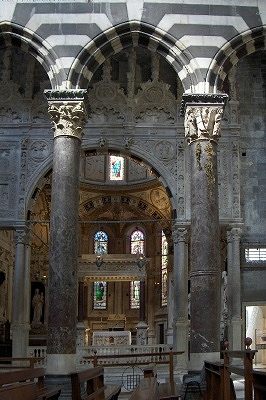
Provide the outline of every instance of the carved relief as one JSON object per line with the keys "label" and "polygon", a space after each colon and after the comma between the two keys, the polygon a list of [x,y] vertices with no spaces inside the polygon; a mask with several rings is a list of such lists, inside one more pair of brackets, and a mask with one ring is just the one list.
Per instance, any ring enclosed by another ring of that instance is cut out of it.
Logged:
{"label": "carved relief", "polygon": [[127,98],[123,91],[120,87],[120,83],[116,83],[111,80],[111,66],[109,61],[107,60],[103,68],[103,75],[102,80],[94,84],[92,89],[89,91],[88,98],[91,111],[91,116],[92,122],[104,122],[112,120],[113,121],[124,121],[125,119]]}
{"label": "carved relief", "polygon": [[155,146],[155,153],[159,159],[163,160],[164,161],[168,161],[174,158],[175,154],[175,152],[174,147],[172,143],[168,141],[159,141]]}
{"label": "carved relief", "polygon": [[33,141],[29,149],[29,154],[31,159],[36,162],[41,162],[47,158],[49,156],[50,152],[50,147],[48,143],[46,141],[42,140],[37,140],[39,141]]}
{"label": "carved relief", "polygon": [[168,208],[169,204],[169,201],[167,196],[165,192],[161,189],[153,189],[150,194],[151,200],[155,207],[162,209]]}
{"label": "carved relief", "polygon": [[189,143],[197,139],[204,138],[216,140],[220,137],[220,128],[221,120],[223,112],[223,107],[218,107],[212,106],[208,107],[188,106],[186,110],[185,121],[185,136]]}
{"label": "carved relief", "polygon": [[82,102],[72,102],[74,103],[67,102],[58,105],[51,102],[48,107],[48,112],[51,117],[54,127],[54,137],[62,135],[65,136],[73,136],[81,139],[82,132],[86,119],[86,115],[84,106]]}

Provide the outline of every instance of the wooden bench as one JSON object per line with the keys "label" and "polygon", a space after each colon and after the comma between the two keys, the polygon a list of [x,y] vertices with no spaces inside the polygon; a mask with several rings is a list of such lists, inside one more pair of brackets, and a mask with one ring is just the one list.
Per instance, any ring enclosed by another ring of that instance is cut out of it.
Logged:
{"label": "wooden bench", "polygon": [[139,384],[134,390],[131,395],[130,394],[129,400],[158,400],[159,398],[159,386],[156,378],[154,377],[147,377],[143,379],[142,379]]}
{"label": "wooden bench", "polygon": [[[104,371],[102,367],[96,367],[76,372],[71,374],[72,394],[72,400],[117,400],[118,397],[121,391],[121,385],[104,385]],[[85,390],[82,389],[85,383]]]}
{"label": "wooden bench", "polygon": [[175,383],[176,382],[170,382],[168,383],[160,383],[159,386],[159,400],[177,400],[181,399],[181,397],[180,392],[179,392]]}
{"label": "wooden bench", "polygon": [[253,377],[254,398],[254,400],[265,400],[266,398],[266,373],[264,369],[264,371],[254,370],[252,375]]}
{"label": "wooden bench", "polygon": [[59,398],[61,391],[61,389],[57,387],[46,387],[44,380],[45,372],[44,368],[24,368],[11,371],[5,371],[0,373],[0,398],[11,400],[14,399],[31,400],[40,399],[44,400],[45,399],[55,400]]}

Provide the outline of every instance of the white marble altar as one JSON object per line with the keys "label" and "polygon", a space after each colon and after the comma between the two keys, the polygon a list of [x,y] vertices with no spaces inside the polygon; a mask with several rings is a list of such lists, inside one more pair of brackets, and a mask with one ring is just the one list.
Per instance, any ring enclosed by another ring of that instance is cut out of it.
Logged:
{"label": "white marble altar", "polygon": [[114,346],[121,345],[131,345],[131,332],[129,331],[95,331],[97,332],[93,332],[92,344],[95,346],[109,346],[116,345]]}

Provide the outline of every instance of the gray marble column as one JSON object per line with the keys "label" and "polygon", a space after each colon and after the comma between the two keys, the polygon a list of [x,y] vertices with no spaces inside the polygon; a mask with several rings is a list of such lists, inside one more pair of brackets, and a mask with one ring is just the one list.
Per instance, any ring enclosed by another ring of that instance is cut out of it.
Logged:
{"label": "gray marble column", "polygon": [[140,320],[136,327],[137,331],[136,341],[137,345],[147,345],[148,339],[148,326],[146,322],[146,303],[145,305],[146,297],[146,283],[144,279],[140,281]]}
{"label": "gray marble column", "polygon": [[13,280],[13,291],[12,314],[12,323],[11,327],[12,331],[12,357],[27,357],[27,351],[29,340],[29,332],[30,328],[29,319],[29,290],[30,292],[29,284],[30,278],[29,259],[26,255],[27,253],[26,248],[28,244],[29,236],[26,226],[25,228],[20,228],[15,231],[15,264]]}
{"label": "gray marble column", "polygon": [[191,167],[191,236],[190,259],[191,307],[190,356],[190,369],[201,369],[204,360],[219,360],[220,342],[220,294],[221,288],[220,275],[219,223],[217,165],[217,147],[220,134],[220,124],[227,95],[202,95],[184,94],[182,108],[185,113],[185,136],[190,147]]}
{"label": "gray marble column", "polygon": [[173,327],[174,323],[174,300],[173,302],[174,296],[174,289],[173,285],[174,285],[173,275],[173,271],[168,271],[168,287],[167,304],[167,308],[168,312],[167,317],[167,323],[166,340],[167,344],[172,345],[173,345],[173,337],[174,331]]}
{"label": "gray marble column", "polygon": [[78,230],[79,184],[79,170],[81,139],[84,125],[86,120],[86,113],[84,103],[85,90],[73,90],[60,91],[50,90],[44,91],[48,101],[48,111],[52,119],[54,132],[53,169],[51,201],[50,250],[50,255],[48,290],[49,303],[48,308],[47,362],[47,374],[67,374],[76,368],[75,364],[77,325],[77,296],[78,286],[77,282]]}
{"label": "gray marble column", "polygon": [[174,247],[173,281],[174,289],[173,287],[174,315],[174,345],[176,351],[184,351],[184,355],[178,358],[178,364],[180,368],[186,368],[188,360],[188,272],[187,239],[187,228],[174,223],[172,231]]}
{"label": "gray marble column", "polygon": [[228,338],[230,346],[230,350],[238,350],[242,349],[243,345],[242,336],[243,338],[242,328],[243,324],[241,314],[241,287],[240,264],[240,245],[241,229],[235,227],[227,232],[227,260],[228,272],[227,288],[228,306]]}

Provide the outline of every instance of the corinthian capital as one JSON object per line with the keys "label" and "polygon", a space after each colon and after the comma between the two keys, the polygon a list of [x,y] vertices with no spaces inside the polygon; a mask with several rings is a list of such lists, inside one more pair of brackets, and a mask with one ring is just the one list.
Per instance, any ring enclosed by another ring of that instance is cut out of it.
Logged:
{"label": "corinthian capital", "polygon": [[188,234],[187,228],[179,225],[174,224],[172,228],[172,232],[173,242],[176,244],[182,242],[187,242],[187,238]]}
{"label": "corinthian capital", "polygon": [[213,140],[217,141],[220,136],[220,126],[226,99],[227,99],[227,95],[200,95],[184,94],[181,107],[181,114],[185,116],[184,126],[185,124],[185,133],[188,143],[190,143],[196,140]]}
{"label": "corinthian capital", "polygon": [[76,137],[81,139],[84,126],[87,118],[86,111],[84,103],[85,98],[86,90],[66,90],[62,91],[46,90],[45,95],[48,101],[48,112],[52,120],[53,124],[54,133],[54,137],[61,136],[65,136]]}
{"label": "corinthian capital", "polygon": [[232,227],[230,231],[227,231],[227,239],[228,243],[231,242],[236,241],[240,241],[241,236],[242,232],[242,229],[237,227]]}

